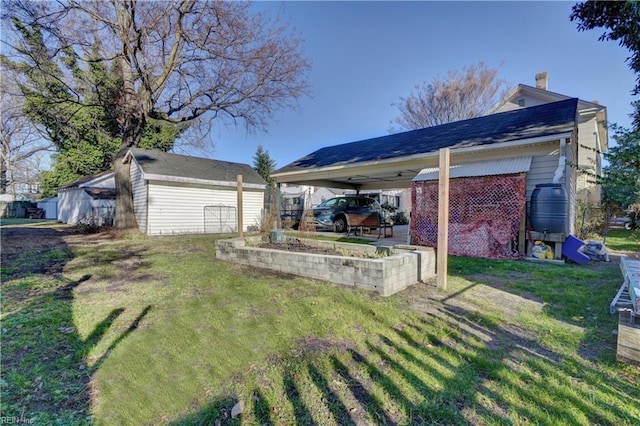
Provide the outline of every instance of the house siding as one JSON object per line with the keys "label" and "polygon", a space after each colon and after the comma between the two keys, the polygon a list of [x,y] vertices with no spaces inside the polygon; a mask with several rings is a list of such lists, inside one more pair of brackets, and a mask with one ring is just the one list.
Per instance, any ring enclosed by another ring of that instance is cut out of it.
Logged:
{"label": "house siding", "polygon": [[578,156],[578,147],[575,139],[567,140],[566,154],[567,156],[567,163],[565,179],[565,187],[568,194],[568,199],[569,203],[567,223],[566,230],[567,228],[569,234],[575,234],[575,222],[577,210],[576,211],[577,195],[577,171],[573,164],[576,164]]}
{"label": "house siding", "polygon": [[[196,233],[204,233],[204,207],[221,205],[237,208],[237,193],[235,189],[199,185],[187,186],[167,182],[149,181],[148,186],[148,201],[147,234],[153,235]],[[264,192],[243,189],[243,226],[244,230],[257,225],[259,220],[264,203]]]}
{"label": "house siding", "polygon": [[527,177],[527,199],[529,200],[537,184],[547,184],[552,182],[559,163],[559,151],[557,145],[545,153],[541,153],[532,157],[532,162],[530,170]]}
{"label": "house siding", "polygon": [[578,159],[577,163],[580,169],[588,171],[585,173],[577,173],[577,186],[576,188],[578,200],[592,204],[599,204],[600,200],[601,192],[600,186],[595,184],[595,178],[590,174],[596,174],[600,172],[601,168],[600,154],[595,151],[598,147],[597,138],[598,124],[595,116],[590,119],[581,122],[578,127],[579,143],[578,148]]}
{"label": "house siding", "polygon": [[[587,112],[580,119],[578,127],[578,144],[584,146],[578,146],[577,151],[577,163],[574,158],[574,164],[588,172],[586,173],[576,173],[575,192],[576,200],[594,205],[599,205],[601,197],[601,187],[595,183],[593,174],[600,174],[602,165],[600,155],[594,150],[599,150],[603,148],[598,144],[598,140],[596,135],[599,131],[606,139],[606,132],[601,132],[599,120],[603,120],[605,115]],[[524,107],[537,106],[551,101],[538,98],[534,96],[521,94],[513,97],[503,104],[495,112],[503,112],[510,111],[522,108],[517,101],[524,100]]]}
{"label": "house siding", "polygon": [[[515,110],[520,108],[524,108],[541,105],[549,102],[548,101],[544,101],[538,98],[527,95],[520,95],[522,96],[517,96],[507,102],[494,112],[493,113],[505,112]],[[524,99],[524,106],[520,106],[518,102],[520,99]]]}
{"label": "house siding", "polygon": [[[531,195],[535,189],[536,185],[552,183],[559,164],[560,148],[560,141],[553,142],[533,147],[525,147],[513,150],[507,155],[511,157],[531,155],[532,159],[531,166],[527,174],[526,187],[527,213],[529,211]],[[560,183],[565,187],[569,200],[569,208],[566,226],[567,232],[571,233],[575,233],[576,195],[576,169],[569,164],[577,158],[576,146],[575,142],[567,140],[566,151],[566,163]],[[495,153],[491,154],[479,153],[474,156],[473,161],[480,161],[495,158]],[[465,162],[472,161],[471,157],[456,157],[455,162]]]}
{"label": "house siding", "polygon": [[132,161],[131,164],[130,173],[132,186],[134,211],[139,230],[143,233],[147,233],[147,183],[144,178],[142,171],[139,165],[136,161]]}

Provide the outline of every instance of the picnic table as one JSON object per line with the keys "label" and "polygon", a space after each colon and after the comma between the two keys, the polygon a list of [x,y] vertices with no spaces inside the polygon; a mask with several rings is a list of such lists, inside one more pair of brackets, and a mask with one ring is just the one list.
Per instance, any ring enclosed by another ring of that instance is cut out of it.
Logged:
{"label": "picnic table", "polygon": [[26,211],[26,217],[30,219],[44,219],[45,214],[45,210],[40,208],[27,208]]}
{"label": "picnic table", "polygon": [[640,325],[637,315],[640,315],[640,260],[636,260],[623,257],[620,263],[620,267],[624,280],[610,306],[610,313],[619,313],[617,345],[617,359],[621,361],[634,363],[640,365]]}

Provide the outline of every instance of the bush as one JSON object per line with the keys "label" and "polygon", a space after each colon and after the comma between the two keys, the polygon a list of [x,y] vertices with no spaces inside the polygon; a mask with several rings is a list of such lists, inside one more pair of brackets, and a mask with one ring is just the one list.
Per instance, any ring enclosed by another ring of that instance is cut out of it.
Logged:
{"label": "bush", "polygon": [[409,223],[408,219],[406,216],[405,212],[401,211],[399,211],[392,215],[392,220],[394,224],[399,225],[405,225]]}
{"label": "bush", "polygon": [[87,214],[79,219],[77,226],[81,232],[89,234],[92,233],[96,233],[100,232],[105,229],[112,227],[113,223],[113,218],[95,214]]}
{"label": "bush", "polygon": [[269,232],[270,230],[278,228],[280,221],[278,215],[278,210],[275,206],[271,206],[271,208],[262,209],[262,211],[258,221],[260,229],[259,228],[260,232],[265,233]]}

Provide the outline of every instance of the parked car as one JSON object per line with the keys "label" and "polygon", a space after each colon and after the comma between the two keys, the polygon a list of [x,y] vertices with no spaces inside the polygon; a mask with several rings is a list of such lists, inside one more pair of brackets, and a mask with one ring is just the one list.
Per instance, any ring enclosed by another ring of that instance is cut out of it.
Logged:
{"label": "parked car", "polygon": [[615,215],[610,218],[609,220],[609,224],[611,225],[615,225],[624,227],[626,229],[631,229],[632,227],[632,222],[633,222],[631,217],[628,217],[631,215],[631,211],[626,211],[624,212],[629,214],[629,216],[619,216]]}
{"label": "parked car", "polygon": [[380,206],[376,200],[366,197],[348,196],[331,198],[325,201],[313,209],[314,217],[314,221],[317,228],[327,228],[335,230],[335,232],[346,232],[347,226],[346,214],[369,214],[371,213],[380,214],[381,210]]}

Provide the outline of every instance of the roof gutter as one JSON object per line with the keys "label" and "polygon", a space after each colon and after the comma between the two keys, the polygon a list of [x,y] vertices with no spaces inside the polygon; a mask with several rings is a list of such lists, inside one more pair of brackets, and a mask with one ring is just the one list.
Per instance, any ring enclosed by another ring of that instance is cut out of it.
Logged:
{"label": "roof gutter", "polygon": [[[472,153],[482,151],[492,151],[520,147],[526,145],[535,145],[560,140],[571,137],[573,132],[564,132],[558,134],[518,140],[488,145],[478,145],[469,147],[451,148],[451,155],[459,154]],[[418,159],[437,158],[439,155],[439,151],[431,151],[431,152],[387,159],[353,163],[343,163],[338,165],[306,170],[299,170],[272,174],[271,176],[276,178],[309,173],[325,172],[344,169],[347,165],[355,165],[362,167],[377,165],[391,164],[396,162],[413,160]]]}

